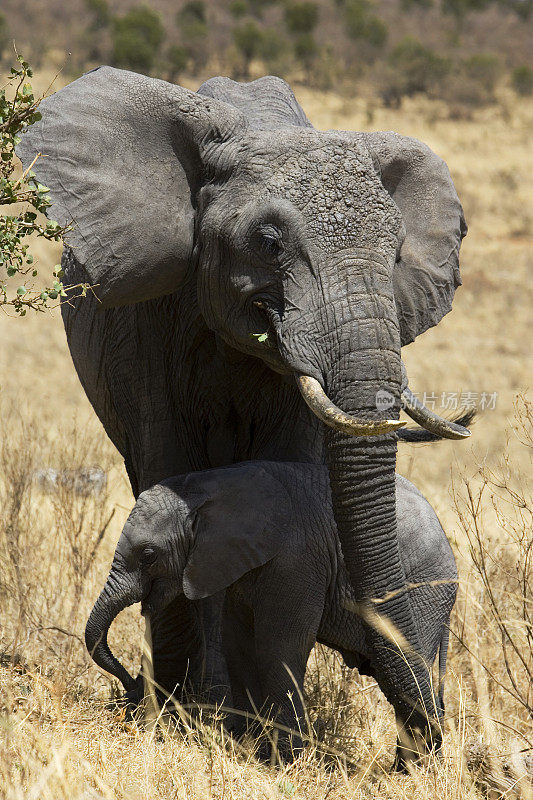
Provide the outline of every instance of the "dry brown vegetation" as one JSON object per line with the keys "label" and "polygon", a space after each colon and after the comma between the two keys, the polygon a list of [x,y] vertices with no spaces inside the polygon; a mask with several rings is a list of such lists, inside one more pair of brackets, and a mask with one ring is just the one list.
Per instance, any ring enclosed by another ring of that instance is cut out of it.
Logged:
{"label": "dry brown vegetation", "polygon": [[[498,392],[496,407],[479,415],[471,442],[401,447],[398,468],[430,498],[451,540],[460,570],[460,595],[453,618],[447,681],[447,708],[442,759],[405,777],[390,773],[395,741],[392,711],[373,682],[345,669],[333,653],[320,649],[311,657],[307,687],[311,717],[318,718],[322,741],[286,770],[257,764],[250,750],[238,750],[221,740],[219,725],[183,726],[179,732],[137,727],[105,707],[114,691],[111,681],[92,665],[82,642],[85,619],[104,579],[119,532],[133,501],[120,459],[104,435],[82,391],[70,361],[58,312],[15,319],[0,315],[1,430],[0,439],[0,798],[58,800],[77,798],[382,798],[434,798],[533,797],[533,788],[524,775],[531,769],[533,740],[532,696],[533,568],[531,472],[531,405],[517,395],[526,391],[531,373],[530,330],[532,299],[530,261],[533,171],[527,161],[527,139],[533,118],[533,102],[511,105],[511,99],[466,121],[450,121],[439,104],[421,99],[407,101],[400,112],[371,106],[363,99],[346,101],[334,95],[299,90],[299,100],[319,128],[392,129],[424,139],[447,160],[462,199],[471,231],[462,248],[463,287],[458,291],[453,313],[404,352],[413,390],[440,393],[444,391]],[[65,469],[98,464],[109,472],[108,488],[96,498],[76,496],[65,486],[48,496],[30,480],[33,469],[47,467]],[[138,668],[141,634],[139,611],[134,607],[120,616],[111,633],[111,643],[129,669]],[[57,262],[58,253],[42,248],[38,254],[44,270]],[[328,748],[343,752],[345,759],[323,754]]]}

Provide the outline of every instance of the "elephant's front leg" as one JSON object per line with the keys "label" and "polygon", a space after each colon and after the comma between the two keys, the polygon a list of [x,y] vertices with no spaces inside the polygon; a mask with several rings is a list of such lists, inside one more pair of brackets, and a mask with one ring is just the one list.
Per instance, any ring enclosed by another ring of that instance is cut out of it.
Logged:
{"label": "elephant's front leg", "polygon": [[223,617],[223,648],[231,685],[232,705],[234,712],[227,721],[227,727],[237,739],[247,732],[257,733],[253,720],[262,709],[262,693],[259,678],[255,648],[253,611],[243,603],[234,590],[230,588],[226,593]]}
{"label": "elephant's front leg", "polygon": [[316,640],[324,598],[313,596],[312,587],[302,595],[294,585],[294,575],[291,583],[285,581],[269,593],[255,617],[255,648],[264,709],[268,716],[274,718],[278,726],[274,728],[274,743],[281,759],[285,761],[293,760],[303,749],[308,734],[303,696],[303,686],[306,667],[310,652]]}
{"label": "elephant's front leg", "polygon": [[183,595],[179,595],[159,613],[153,615],[151,620],[152,648],[154,679],[158,693],[163,701],[174,695],[178,697],[184,689],[197,691],[201,689],[203,653],[202,619],[195,605]]}
{"label": "elephant's front leg", "polygon": [[312,643],[292,643],[288,641],[279,641],[283,634],[282,630],[270,629],[278,641],[265,644],[265,636],[268,632],[262,625],[256,631],[256,647],[259,675],[263,700],[262,707],[262,716],[274,720],[274,726],[269,736],[270,742],[261,752],[262,756],[270,756],[272,746],[282,761],[292,761],[304,748],[308,733],[303,700],[303,685],[307,661],[312,647]]}
{"label": "elephant's front leg", "polygon": [[203,640],[202,692],[207,702],[218,707],[223,705],[231,706],[232,702],[227,664],[223,649],[222,634],[222,620],[225,592],[221,591],[214,595],[198,601],[200,612],[201,631]]}

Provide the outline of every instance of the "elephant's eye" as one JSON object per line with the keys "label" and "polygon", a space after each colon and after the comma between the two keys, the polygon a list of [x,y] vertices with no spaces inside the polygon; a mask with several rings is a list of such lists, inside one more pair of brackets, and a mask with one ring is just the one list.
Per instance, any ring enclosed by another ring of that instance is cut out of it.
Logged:
{"label": "elephant's eye", "polygon": [[155,549],[150,547],[146,547],[142,550],[140,558],[144,566],[149,566],[155,562],[157,558],[157,553]]}
{"label": "elephant's eye", "polygon": [[277,238],[271,235],[265,234],[262,238],[262,250],[267,254],[273,256],[277,255],[281,249],[281,244]]}
{"label": "elephant's eye", "polygon": [[268,225],[260,228],[257,232],[254,243],[261,254],[269,260],[277,259],[282,252],[283,247],[281,231],[273,225]]}

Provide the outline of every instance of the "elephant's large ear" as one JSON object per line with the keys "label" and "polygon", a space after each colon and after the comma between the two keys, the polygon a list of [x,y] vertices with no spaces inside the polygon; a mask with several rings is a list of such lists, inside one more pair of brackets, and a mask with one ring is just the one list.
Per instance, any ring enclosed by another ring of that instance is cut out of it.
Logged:
{"label": "elephant's large ear", "polygon": [[229,586],[246,573],[266,563],[280,551],[289,532],[291,513],[290,499],[284,486],[260,465],[250,463],[210,471],[190,474],[185,481],[183,497],[191,509],[194,537],[192,551],[184,571],[183,582],[184,593],[190,600],[210,596]]}
{"label": "elephant's large ear", "polygon": [[244,118],[237,110],[217,100],[206,98],[175,85],[126,71],[102,67],[83,76],[41,103],[42,120],[29,128],[17,150],[25,168],[29,167],[38,153],[43,153],[33,167],[39,181],[50,188],[52,202],[48,215],[63,225],[72,223],[72,230],[65,238],[93,284],[98,284],[97,294],[105,305],[122,305],[172,292],[182,281],[192,252],[194,221],[192,199],[202,180],[203,160],[210,143],[225,141],[245,126]]}
{"label": "elephant's large ear", "polygon": [[382,182],[402,213],[406,233],[394,274],[394,290],[400,327],[401,343],[405,346],[427,329],[437,324],[444,315],[450,311],[455,290],[461,283],[459,271],[459,247],[467,229],[461,205],[445,162],[420,141],[390,132],[361,134],[369,151]]}

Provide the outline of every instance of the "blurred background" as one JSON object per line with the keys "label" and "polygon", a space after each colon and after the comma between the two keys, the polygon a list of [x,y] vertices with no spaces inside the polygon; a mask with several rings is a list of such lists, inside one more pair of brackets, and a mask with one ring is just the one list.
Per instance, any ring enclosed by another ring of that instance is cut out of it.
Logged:
{"label": "blurred background", "polygon": [[403,98],[419,93],[447,102],[451,115],[459,115],[494,102],[498,86],[511,86],[519,96],[533,92],[533,68],[531,62],[531,24],[532,0],[190,0],[151,0],[145,3],[101,0],[2,0],[0,22],[0,54],[9,59],[12,39],[36,68],[52,61],[63,67],[67,75],[76,76],[102,62],[179,82],[184,75],[224,74],[242,80],[269,72],[317,89],[365,93],[391,106],[398,106]]}

